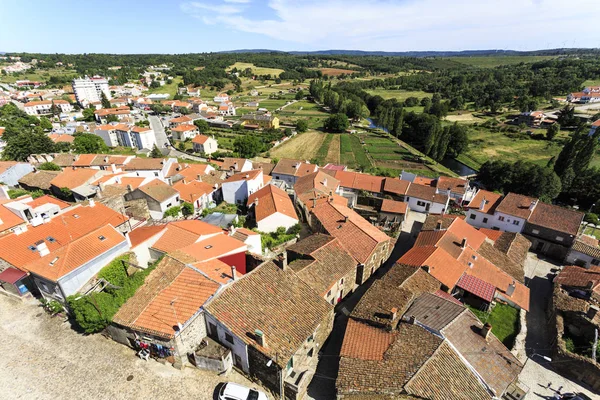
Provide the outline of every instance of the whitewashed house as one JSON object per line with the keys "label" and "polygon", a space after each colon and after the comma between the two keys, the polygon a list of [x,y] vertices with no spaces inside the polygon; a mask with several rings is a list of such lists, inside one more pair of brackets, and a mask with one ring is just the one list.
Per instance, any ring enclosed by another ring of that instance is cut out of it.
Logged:
{"label": "whitewashed house", "polygon": [[222,183],[222,188],[223,200],[231,204],[245,204],[250,195],[256,192],[263,187],[264,183],[263,173],[262,170],[252,170],[250,171],[237,173],[228,178],[227,180]]}

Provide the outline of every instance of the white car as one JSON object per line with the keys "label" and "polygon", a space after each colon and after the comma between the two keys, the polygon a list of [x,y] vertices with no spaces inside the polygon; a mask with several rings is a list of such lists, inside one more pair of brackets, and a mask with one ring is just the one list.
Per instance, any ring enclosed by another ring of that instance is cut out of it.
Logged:
{"label": "white car", "polygon": [[219,395],[219,400],[269,400],[265,393],[252,389],[246,387],[241,385],[229,382],[224,385],[221,389]]}

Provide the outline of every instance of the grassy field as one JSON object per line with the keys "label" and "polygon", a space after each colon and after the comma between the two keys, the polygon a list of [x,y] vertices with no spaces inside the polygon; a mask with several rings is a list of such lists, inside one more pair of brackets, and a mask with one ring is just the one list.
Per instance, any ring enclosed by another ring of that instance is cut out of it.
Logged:
{"label": "grassy field", "polygon": [[326,139],[327,135],[318,131],[310,130],[305,133],[299,134],[295,137],[270,151],[270,157],[275,158],[289,158],[305,160],[309,160],[315,157],[323,142]]}
{"label": "grassy field", "polygon": [[335,136],[339,136],[340,135],[328,134],[327,134],[321,145],[318,150],[315,157],[317,164],[321,165],[325,165],[325,160],[329,154],[331,142],[332,142]]}
{"label": "grassy field", "polygon": [[364,148],[361,144],[360,139],[355,135],[342,134],[340,138],[340,162],[352,169],[360,169],[364,170],[373,167],[373,166],[366,153]]}
{"label": "grassy field", "polygon": [[371,90],[366,90],[369,94],[374,95],[378,95],[387,100],[388,99],[396,98],[399,101],[403,101],[409,97],[416,97],[420,99],[424,97],[431,97],[432,94],[421,91],[413,91],[397,90],[375,89],[369,89]]}
{"label": "grassy field", "polygon": [[584,87],[591,86],[600,86],[600,79],[596,80],[590,80],[584,81],[583,85]]}
{"label": "grassy field", "polygon": [[491,68],[503,65],[512,65],[522,63],[531,63],[556,58],[555,56],[507,56],[503,55],[501,56],[485,56],[477,57],[479,56],[469,57],[450,57],[449,59],[456,62],[476,67]]}
{"label": "grassy field", "polygon": [[494,306],[492,311],[489,315],[469,306],[469,309],[483,322],[489,322],[492,326],[492,332],[507,348],[511,349],[519,330],[519,311],[511,306],[499,303]]}
{"label": "grassy field", "polygon": [[24,80],[41,81],[46,82],[49,78],[53,76],[60,77],[75,77],[77,74],[77,71],[63,68],[52,68],[47,70],[36,70],[33,72],[27,72],[16,74],[4,75],[0,75],[0,82],[9,83],[13,83],[19,80]]}
{"label": "grassy field", "polygon": [[[146,94],[161,93],[159,94],[167,93],[171,96],[169,98],[171,101],[177,93],[178,83],[183,82],[182,77],[178,76],[175,76],[171,84],[166,84],[158,88],[150,88]],[[205,95],[205,91],[203,94],[202,89],[200,94]]]}
{"label": "grassy field", "polygon": [[244,70],[250,68],[254,74],[259,75],[270,75],[279,76],[285,70],[281,69],[261,67],[258,67],[251,63],[236,62],[236,63],[230,66],[226,70],[228,71],[236,67],[239,70]]}

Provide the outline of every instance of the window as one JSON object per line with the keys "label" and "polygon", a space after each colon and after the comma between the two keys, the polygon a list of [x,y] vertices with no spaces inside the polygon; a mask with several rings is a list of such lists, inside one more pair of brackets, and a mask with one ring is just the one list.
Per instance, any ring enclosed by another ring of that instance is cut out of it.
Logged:
{"label": "window", "polygon": [[176,199],[177,202],[181,201],[180,200],[179,196],[177,196]]}
{"label": "window", "polygon": [[483,218],[482,222],[483,220],[483,223],[487,223],[488,222],[488,218]]}
{"label": "window", "polygon": [[410,197],[405,197],[405,201],[408,202],[410,199]]}
{"label": "window", "polygon": [[169,203],[165,206],[168,208],[172,206],[171,205],[173,204]]}
{"label": "window", "polygon": [[562,242],[564,239],[562,236],[556,236],[556,241]]}
{"label": "window", "polygon": [[423,207],[427,206],[426,205],[426,203],[422,201],[417,201],[417,205]]}
{"label": "window", "polygon": [[505,217],[503,216],[498,216],[498,220],[500,221],[504,221],[505,219]]}
{"label": "window", "polygon": [[225,333],[225,340],[230,343],[233,344],[234,344],[234,340],[232,335],[228,333]]}
{"label": "window", "polygon": [[600,265],[600,260],[596,259],[593,259],[591,262],[591,264],[596,266]]}
{"label": "window", "polygon": [[159,176],[159,173],[158,172],[154,172],[154,176],[157,177]]}
{"label": "window", "polygon": [[539,230],[535,229],[533,229],[532,232],[532,234],[538,234],[541,232]]}
{"label": "window", "polygon": [[513,225],[514,225],[518,226],[520,222],[517,220],[513,220]]}
{"label": "window", "polygon": [[106,239],[105,236],[101,235],[98,237],[100,241],[104,241]]}
{"label": "window", "polygon": [[330,297],[331,293],[331,291],[330,289],[327,293],[327,297]]}
{"label": "window", "polygon": [[343,277],[340,281],[340,284],[343,284],[344,283],[344,279]]}
{"label": "window", "polygon": [[28,249],[32,251],[36,251],[37,249],[37,247],[33,245],[29,246],[28,245]]}
{"label": "window", "polygon": [[476,215],[474,214],[470,214],[469,218],[473,220],[477,219],[476,218]]}

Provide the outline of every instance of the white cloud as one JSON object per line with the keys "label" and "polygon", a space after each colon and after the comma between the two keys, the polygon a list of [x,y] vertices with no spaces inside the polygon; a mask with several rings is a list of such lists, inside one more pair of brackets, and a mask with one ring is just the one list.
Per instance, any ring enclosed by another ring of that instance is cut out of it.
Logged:
{"label": "white cloud", "polygon": [[224,4],[184,3],[191,6],[182,6],[183,11],[194,9],[211,10],[217,14],[202,19],[206,22],[223,24],[233,30],[259,34],[279,40],[300,44],[299,48],[386,50],[392,51],[411,50],[509,48],[519,50],[555,47],[573,47],[596,46],[600,41],[600,34],[590,21],[590,10],[599,8],[596,0],[500,0],[331,0],[270,0],[267,6],[275,17],[267,19],[254,18],[250,15],[265,15],[264,9],[259,13],[241,13],[241,9]]}

